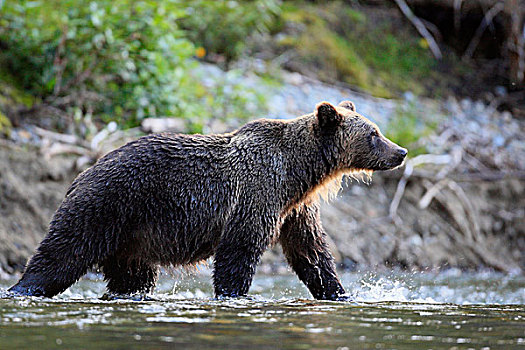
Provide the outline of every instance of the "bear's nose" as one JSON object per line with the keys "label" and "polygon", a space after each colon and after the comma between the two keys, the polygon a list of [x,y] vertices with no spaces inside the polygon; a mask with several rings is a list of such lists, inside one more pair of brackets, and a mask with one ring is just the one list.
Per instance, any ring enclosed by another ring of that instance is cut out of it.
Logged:
{"label": "bear's nose", "polygon": [[407,154],[408,153],[407,149],[403,148],[399,148],[397,151],[397,152],[399,155],[400,156],[404,158]]}

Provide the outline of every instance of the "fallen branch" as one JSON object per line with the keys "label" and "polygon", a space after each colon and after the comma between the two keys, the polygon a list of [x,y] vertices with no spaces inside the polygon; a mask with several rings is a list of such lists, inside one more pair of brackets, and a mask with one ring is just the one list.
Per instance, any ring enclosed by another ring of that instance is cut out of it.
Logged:
{"label": "fallen branch", "polygon": [[396,224],[400,224],[400,219],[397,215],[397,210],[404,193],[408,179],[412,175],[413,169],[412,161],[411,163],[410,160],[406,163],[404,172],[402,177],[398,183],[395,194],[390,205],[389,212],[389,216]]}
{"label": "fallen branch", "polygon": [[463,149],[461,146],[457,146],[452,149],[450,156],[451,156],[450,162],[449,162],[445,167],[440,170],[436,176],[436,178],[440,180],[445,178],[450,173],[460,164],[463,157]]}
{"label": "fallen branch", "polygon": [[432,200],[437,194],[441,192],[442,189],[448,185],[449,180],[447,179],[443,179],[443,180],[436,182],[438,183],[433,184],[421,198],[417,206],[421,209],[426,209],[430,204]]}
{"label": "fallen branch", "polygon": [[[514,267],[505,265],[504,263],[500,262],[486,246],[483,242],[477,243],[473,242],[469,235],[468,228],[467,226],[467,232],[464,232],[461,223],[460,224],[461,219],[455,211],[450,206],[452,202],[447,200],[445,196],[441,193],[437,193],[436,199],[446,210],[449,217],[456,222],[457,227],[451,226],[449,220],[445,222],[451,227],[443,231],[449,238],[452,242],[455,242],[456,249],[464,249],[470,253],[474,254],[483,264],[498,271],[505,272],[511,271]],[[429,181],[424,181],[427,188],[430,188],[432,185]],[[442,220],[448,220],[444,216]]]}
{"label": "fallen branch", "polygon": [[419,18],[435,39],[441,42],[443,38],[441,33],[440,32],[438,27],[433,23],[429,21]]}
{"label": "fallen branch", "polygon": [[413,167],[420,166],[418,165],[426,164],[443,165],[448,164],[452,161],[452,157],[451,156],[447,154],[442,155],[426,154],[422,154],[424,155],[419,155],[407,161],[407,163],[410,162]]}
{"label": "fallen branch", "polygon": [[94,152],[89,149],[79,146],[78,146],[56,142],[47,147],[42,149],[43,156],[48,159],[56,155],[61,154],[74,154],[82,156],[94,156]]}
{"label": "fallen branch", "polygon": [[[402,178],[399,180],[397,188],[389,208],[389,216],[396,224],[400,223],[400,219],[397,215],[397,210],[404,193],[408,178],[414,173],[414,167],[424,164],[435,164],[439,165],[446,164],[444,165],[453,164],[448,168],[451,170],[458,164],[461,159],[461,155],[457,161],[458,156],[445,155],[441,155],[423,154],[425,155],[420,155],[408,160],[406,163],[404,172]],[[437,178],[441,177],[442,179],[448,172],[438,172]]]}
{"label": "fallen branch", "polygon": [[488,11],[487,11],[482,21],[478,27],[465,52],[463,57],[467,57],[471,58],[478,45],[485,30],[492,21],[495,16],[504,9],[504,5],[502,2],[498,2]]}
{"label": "fallen branch", "polygon": [[456,182],[452,181],[448,181],[447,185],[456,195],[460,200],[464,209],[467,213],[470,220],[473,234],[475,242],[482,242],[482,237],[481,230],[479,224],[480,219],[472,203],[466,194],[460,186]]}
{"label": "fallen branch", "polygon": [[404,0],[394,0],[397,4],[402,12],[414,26],[422,36],[428,43],[429,47],[436,59],[440,60],[442,58],[442,54],[440,49],[436,42],[421,20],[415,15],[409,7]]}
{"label": "fallen branch", "polygon": [[34,130],[37,135],[43,138],[47,138],[51,140],[56,141],[67,144],[75,145],[79,145],[83,147],[88,147],[89,144],[85,141],[74,135],[67,134],[63,134],[55,132],[40,128],[35,126]]}

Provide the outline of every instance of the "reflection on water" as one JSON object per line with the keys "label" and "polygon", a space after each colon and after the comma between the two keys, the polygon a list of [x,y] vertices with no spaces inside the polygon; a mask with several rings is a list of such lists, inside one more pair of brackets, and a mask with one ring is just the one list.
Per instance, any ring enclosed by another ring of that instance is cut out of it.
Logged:
{"label": "reflection on water", "polygon": [[190,276],[173,286],[180,276],[162,278],[155,296],[156,301],[140,302],[128,301],[102,301],[97,298],[104,292],[104,283],[99,280],[83,280],[62,295],[51,299],[41,298],[6,298],[4,290],[12,281],[0,281],[0,293],[5,295],[0,301],[0,349],[38,348],[126,348],[135,347],[159,349],[177,347],[207,349],[281,348],[286,349],[375,349],[379,348],[416,349],[500,349],[525,348],[525,277],[490,274],[465,275],[456,271],[438,274],[402,274],[378,275],[371,273],[355,273],[342,275],[343,285],[355,295],[356,303],[324,302],[313,301],[295,276],[256,276],[249,299],[216,300],[211,297],[210,276]]}

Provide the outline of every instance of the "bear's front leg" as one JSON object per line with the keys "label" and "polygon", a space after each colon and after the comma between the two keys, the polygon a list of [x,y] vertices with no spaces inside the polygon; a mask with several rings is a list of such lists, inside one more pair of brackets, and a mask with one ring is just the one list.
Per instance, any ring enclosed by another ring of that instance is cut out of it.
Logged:
{"label": "bear's front leg", "polygon": [[263,224],[263,219],[260,217],[253,220],[244,219],[243,222],[231,222],[228,226],[231,228],[226,230],[215,252],[214,265],[214,272],[213,276],[215,293],[216,297],[233,297],[246,296],[253,279],[257,266],[263,253],[269,245],[269,240],[272,229],[275,229],[275,224],[269,223]]}
{"label": "bear's front leg", "polygon": [[325,233],[321,225],[319,207],[319,203],[308,205],[304,205],[293,210],[285,219],[281,228],[280,241],[285,255],[289,263],[300,279],[307,287],[316,299],[331,300],[348,300],[339,279],[336,274],[334,260],[326,242]]}

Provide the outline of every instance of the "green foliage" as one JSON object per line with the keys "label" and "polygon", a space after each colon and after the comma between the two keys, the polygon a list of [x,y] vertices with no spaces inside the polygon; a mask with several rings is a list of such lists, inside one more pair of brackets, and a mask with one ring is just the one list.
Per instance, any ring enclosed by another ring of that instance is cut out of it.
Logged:
{"label": "green foliage", "polygon": [[12,125],[11,124],[10,120],[0,111],[0,133],[4,134],[8,134]]}
{"label": "green foliage", "polygon": [[421,112],[414,103],[404,103],[398,105],[394,118],[390,119],[386,129],[385,136],[399,145],[409,148],[409,155],[414,156],[419,154],[426,153],[426,149],[423,145],[419,145],[418,142],[420,139],[433,133],[438,125],[438,121],[434,120],[431,122],[421,117],[422,110]]}
{"label": "green foliage", "polygon": [[435,62],[417,37],[397,28],[387,21],[379,21],[341,1],[317,2],[266,0],[240,1],[182,0],[97,0],[0,0],[0,82],[6,81],[31,98],[24,98],[23,104],[27,106],[37,103],[51,105],[65,114],[76,124],[85,124],[84,136],[96,130],[93,123],[115,121],[124,128],[138,126],[143,118],[173,116],[187,119],[192,130],[199,132],[212,119],[242,121],[250,117],[263,114],[265,106],[262,94],[241,84],[238,71],[214,78],[199,75],[203,64],[194,59],[210,52],[224,56],[226,66],[248,49],[247,42],[258,33],[275,33],[285,30],[279,36],[279,50],[294,51],[291,60],[327,81],[342,81],[357,86],[378,96],[391,97],[398,91],[410,90],[420,93]]}
{"label": "green foliage", "polygon": [[392,34],[393,31],[387,23],[374,29],[363,31],[357,30],[352,32],[350,41],[355,51],[372,69],[385,84],[386,86],[399,91],[412,91],[416,93],[422,93],[424,89],[421,83],[429,77],[430,73],[436,62],[421,42],[415,39]]}
{"label": "green foliage", "polygon": [[9,81],[13,81],[12,77],[8,74],[0,70],[0,134],[9,135],[12,125],[10,120],[6,114],[10,111],[14,110],[22,106],[26,108],[29,108],[33,106],[35,102],[34,98],[29,94],[25,93],[25,91],[7,82]]}
{"label": "green foliage", "polygon": [[306,65],[305,70],[316,70],[319,77],[325,80],[339,80],[359,87],[377,96],[386,97],[393,97],[396,92],[410,90],[420,94],[424,89],[422,83],[429,80],[429,74],[436,63],[426,47],[411,33],[406,30],[398,28],[387,20],[372,20],[362,12],[351,8],[339,1],[334,1],[313,5],[298,1],[283,4],[283,18],[297,28],[301,28],[299,35],[292,34],[281,41],[281,45],[296,50],[300,58],[299,65]]}
{"label": "green foliage", "polygon": [[181,26],[187,30],[189,38],[195,43],[203,47],[208,52],[223,55],[227,64],[236,59],[243,53],[248,39],[255,33],[265,33],[270,31],[274,25],[280,12],[280,0],[228,1],[198,0],[187,0],[183,2],[188,6],[187,16],[181,19]]}
{"label": "green foliage", "polygon": [[327,22],[315,12],[310,12],[306,10],[296,10],[284,12],[285,19],[296,24],[305,23],[307,27],[297,36],[289,36],[281,40],[281,45],[287,46],[295,49],[301,58],[301,64],[320,68],[319,75],[325,79],[343,81],[360,86],[365,86],[369,84],[370,78],[368,73],[368,69],[360,57],[356,55],[354,51],[347,41],[335,33],[327,26]]}
{"label": "green foliage", "polygon": [[[193,74],[198,62],[193,59],[195,49],[186,32],[179,28],[178,21],[189,13],[188,1],[176,0],[150,1],[118,0],[76,0],[50,1],[6,0],[0,4],[0,66],[16,79],[15,83],[44,103],[52,105],[77,119],[92,118],[106,122],[114,120],[124,127],[134,127],[145,117],[174,116],[186,118],[197,132],[204,119],[216,117],[221,109],[217,104],[229,102],[228,112],[237,115],[246,110],[243,104],[252,97],[235,93],[231,96],[208,89],[199,82]],[[207,1],[190,1],[194,6],[213,10],[215,5]],[[223,119],[232,116],[220,114]],[[251,91],[245,91],[244,95],[251,95]]]}
{"label": "green foliage", "polygon": [[33,94],[53,103],[58,103],[60,97],[71,96],[72,101],[67,107],[75,107],[101,115],[106,119],[123,118],[128,125],[133,125],[146,116],[175,115],[187,111],[174,101],[185,99],[185,87],[192,85],[185,73],[189,67],[194,48],[177,27],[176,21],[182,14],[174,2],[164,2],[158,5],[153,2],[128,0],[115,2],[108,0],[94,2],[86,0],[66,1],[23,1],[6,1],[2,10],[0,39],[7,47],[0,56],[1,63],[20,81],[22,86]]}

